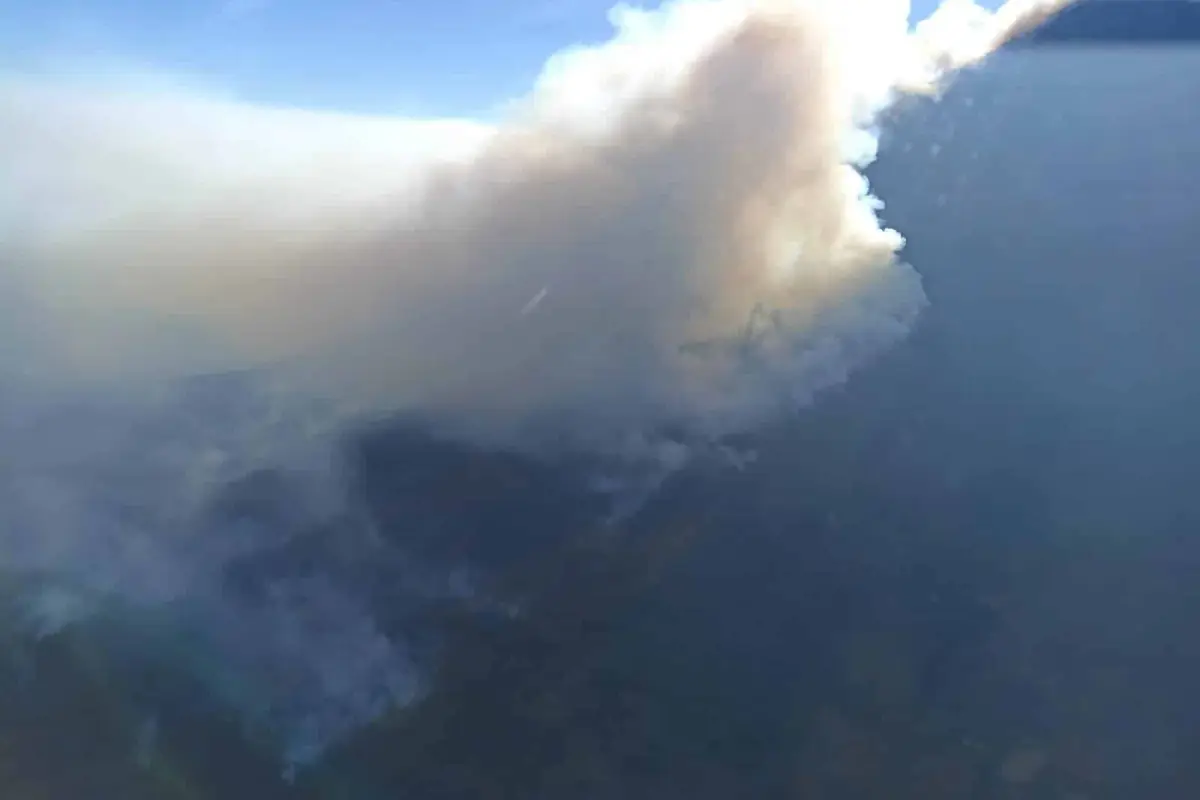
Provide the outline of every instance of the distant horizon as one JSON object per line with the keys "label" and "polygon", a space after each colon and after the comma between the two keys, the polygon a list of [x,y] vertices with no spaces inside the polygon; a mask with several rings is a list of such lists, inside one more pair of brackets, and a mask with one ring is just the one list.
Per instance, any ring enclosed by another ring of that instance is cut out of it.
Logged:
{"label": "distant horizon", "polygon": [[1183,43],[1200,41],[1200,4],[1194,0],[1083,0],[1061,12],[1044,25],[1012,44],[1018,47],[1083,44],[1130,44]]}

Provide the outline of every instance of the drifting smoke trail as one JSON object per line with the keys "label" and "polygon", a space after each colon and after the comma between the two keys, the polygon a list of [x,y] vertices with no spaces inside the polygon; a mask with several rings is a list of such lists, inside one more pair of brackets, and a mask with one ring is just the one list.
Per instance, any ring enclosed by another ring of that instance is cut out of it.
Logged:
{"label": "drifting smoke trail", "polygon": [[[903,239],[875,222],[876,204],[856,170],[874,157],[873,123],[898,90],[930,91],[949,70],[978,58],[1047,4],[1020,3],[994,16],[967,2],[952,3],[912,36],[903,2],[720,1],[679,2],[659,12],[615,11],[616,37],[602,46],[566,51],[551,60],[531,96],[500,126],[365,119],[263,109],[167,94],[10,83],[0,97],[0,148],[5,154],[5,296],[19,299],[9,312],[8,370],[51,381],[161,379],[194,373],[268,366],[306,390],[362,411],[423,410],[495,435],[551,419],[586,439],[672,420],[719,433],[752,424],[784,402],[803,400],[906,332],[924,301],[916,274],[895,260]],[[763,327],[754,338],[745,335],[757,312]]]}
{"label": "drifting smoke trail", "polygon": [[[705,436],[743,430],[827,387],[907,333],[925,302],[918,275],[898,260],[901,234],[881,227],[860,169],[875,157],[877,116],[902,92],[931,93],[954,70],[976,61],[1066,2],[1013,2],[994,14],[959,0],[911,31],[906,3],[895,0],[679,0],[657,12],[616,9],[613,40],[551,58],[532,93],[500,125],[368,118],[256,107],[176,92],[12,78],[0,84],[0,405],[7,424],[0,446],[0,565],[63,572],[100,589],[157,601],[186,591],[258,538],[187,537],[205,490],[306,439],[302,421],[279,400],[315,399],[354,413],[420,412],[472,437],[532,446],[534,434],[552,435],[577,447],[608,447],[619,437],[673,423]],[[231,371],[271,378],[267,404],[218,409],[181,396],[171,380]]]}

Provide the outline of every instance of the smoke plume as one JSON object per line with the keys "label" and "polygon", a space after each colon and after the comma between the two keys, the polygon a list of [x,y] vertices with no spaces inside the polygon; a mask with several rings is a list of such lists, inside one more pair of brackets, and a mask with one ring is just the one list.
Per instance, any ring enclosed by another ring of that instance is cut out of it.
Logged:
{"label": "smoke plume", "polygon": [[269,460],[316,465],[306,473],[321,485],[320,446],[330,423],[398,413],[421,415],[474,440],[535,449],[552,441],[597,450],[669,426],[706,438],[747,430],[825,389],[907,334],[926,301],[917,272],[901,260],[902,235],[882,226],[861,169],[875,158],[879,117],[900,94],[936,92],[947,78],[1066,3],[1014,1],[996,13],[956,0],[914,29],[902,0],[676,0],[657,11],[615,8],[611,41],[553,55],[529,95],[512,103],[499,123],[394,119],[265,107],[132,81],[64,80],[9,74],[0,86],[0,566],[65,573],[94,589],[159,601],[184,593],[259,538],[193,531],[206,490]]}
{"label": "smoke plume", "polygon": [[143,385],[201,373],[256,369],[341,408],[365,412],[422,411],[486,435],[511,436],[548,423],[587,441],[670,421],[717,433],[744,428],[842,378],[858,363],[904,335],[924,302],[917,274],[896,258],[904,240],[876,222],[877,203],[857,170],[874,158],[876,117],[900,91],[931,91],[950,70],[977,59],[1048,4],[1016,3],[995,15],[956,1],[911,34],[903,2],[715,1],[673,3],[657,13],[616,8],[612,41],[564,51],[550,60],[532,92],[499,125],[381,119],[264,108],[164,91],[9,80],[0,92],[0,163],[7,332],[5,371],[42,386]]}

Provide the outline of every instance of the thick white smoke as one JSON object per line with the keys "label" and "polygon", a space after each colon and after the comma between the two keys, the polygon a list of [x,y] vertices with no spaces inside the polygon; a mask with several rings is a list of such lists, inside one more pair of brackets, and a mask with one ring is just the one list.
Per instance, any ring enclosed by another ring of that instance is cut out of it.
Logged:
{"label": "thick white smoke", "polygon": [[[678,0],[657,11],[616,8],[611,41],[554,55],[532,91],[499,124],[376,118],[261,107],[171,90],[8,76],[0,92],[0,567],[71,572],[99,589],[158,599],[176,595],[247,543],[206,534],[202,546],[181,535],[203,489],[308,440],[298,408],[310,400],[345,414],[419,413],[477,438],[535,447],[549,434],[576,447],[598,447],[669,423],[705,436],[740,431],[809,398],[906,334],[926,301],[916,272],[899,260],[901,234],[881,227],[861,169],[874,158],[878,115],[901,93],[935,91],[942,80],[1067,3],[1016,0],[997,13],[955,0],[914,30],[903,0]],[[260,376],[266,401],[218,411],[182,396],[175,379],[229,372]]]}
{"label": "thick white smoke", "polygon": [[915,35],[909,32],[906,4],[888,0],[829,3],[818,0],[676,2],[655,13],[617,8],[615,37],[604,45],[567,50],[551,59],[533,92],[499,125],[378,119],[267,109],[168,92],[8,81],[0,94],[0,164],[7,373],[53,383],[149,381],[205,372],[268,367],[295,387],[360,411],[422,410],[486,433],[506,435],[551,420],[586,439],[672,420],[720,432],[746,425],[841,378],[861,360],[904,335],[924,301],[916,274],[895,260],[903,239],[875,222],[875,201],[856,170],[874,157],[874,120],[898,90],[929,90],[954,66],[976,59],[1018,23],[1010,9],[994,16],[967,2],[950,3]]}

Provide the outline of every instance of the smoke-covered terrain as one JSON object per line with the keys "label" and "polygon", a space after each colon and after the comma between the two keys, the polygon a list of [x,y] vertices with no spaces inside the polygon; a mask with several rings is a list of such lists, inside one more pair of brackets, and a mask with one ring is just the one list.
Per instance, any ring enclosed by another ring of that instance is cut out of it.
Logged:
{"label": "smoke-covered terrain", "polygon": [[353,119],[266,109],[178,92],[15,78],[1,96],[3,234],[5,311],[2,547],[9,640],[4,775],[16,796],[219,797],[1184,797],[1197,785],[1187,731],[1200,714],[1184,685],[1200,658],[1186,631],[1199,603],[1191,584],[1191,376],[1196,113],[1188,52],[999,55],[948,82],[947,70],[974,63],[1025,20],[952,4],[915,36],[893,2],[847,16],[818,4],[717,2],[620,17],[615,42],[553,59],[535,91],[500,125]]}

